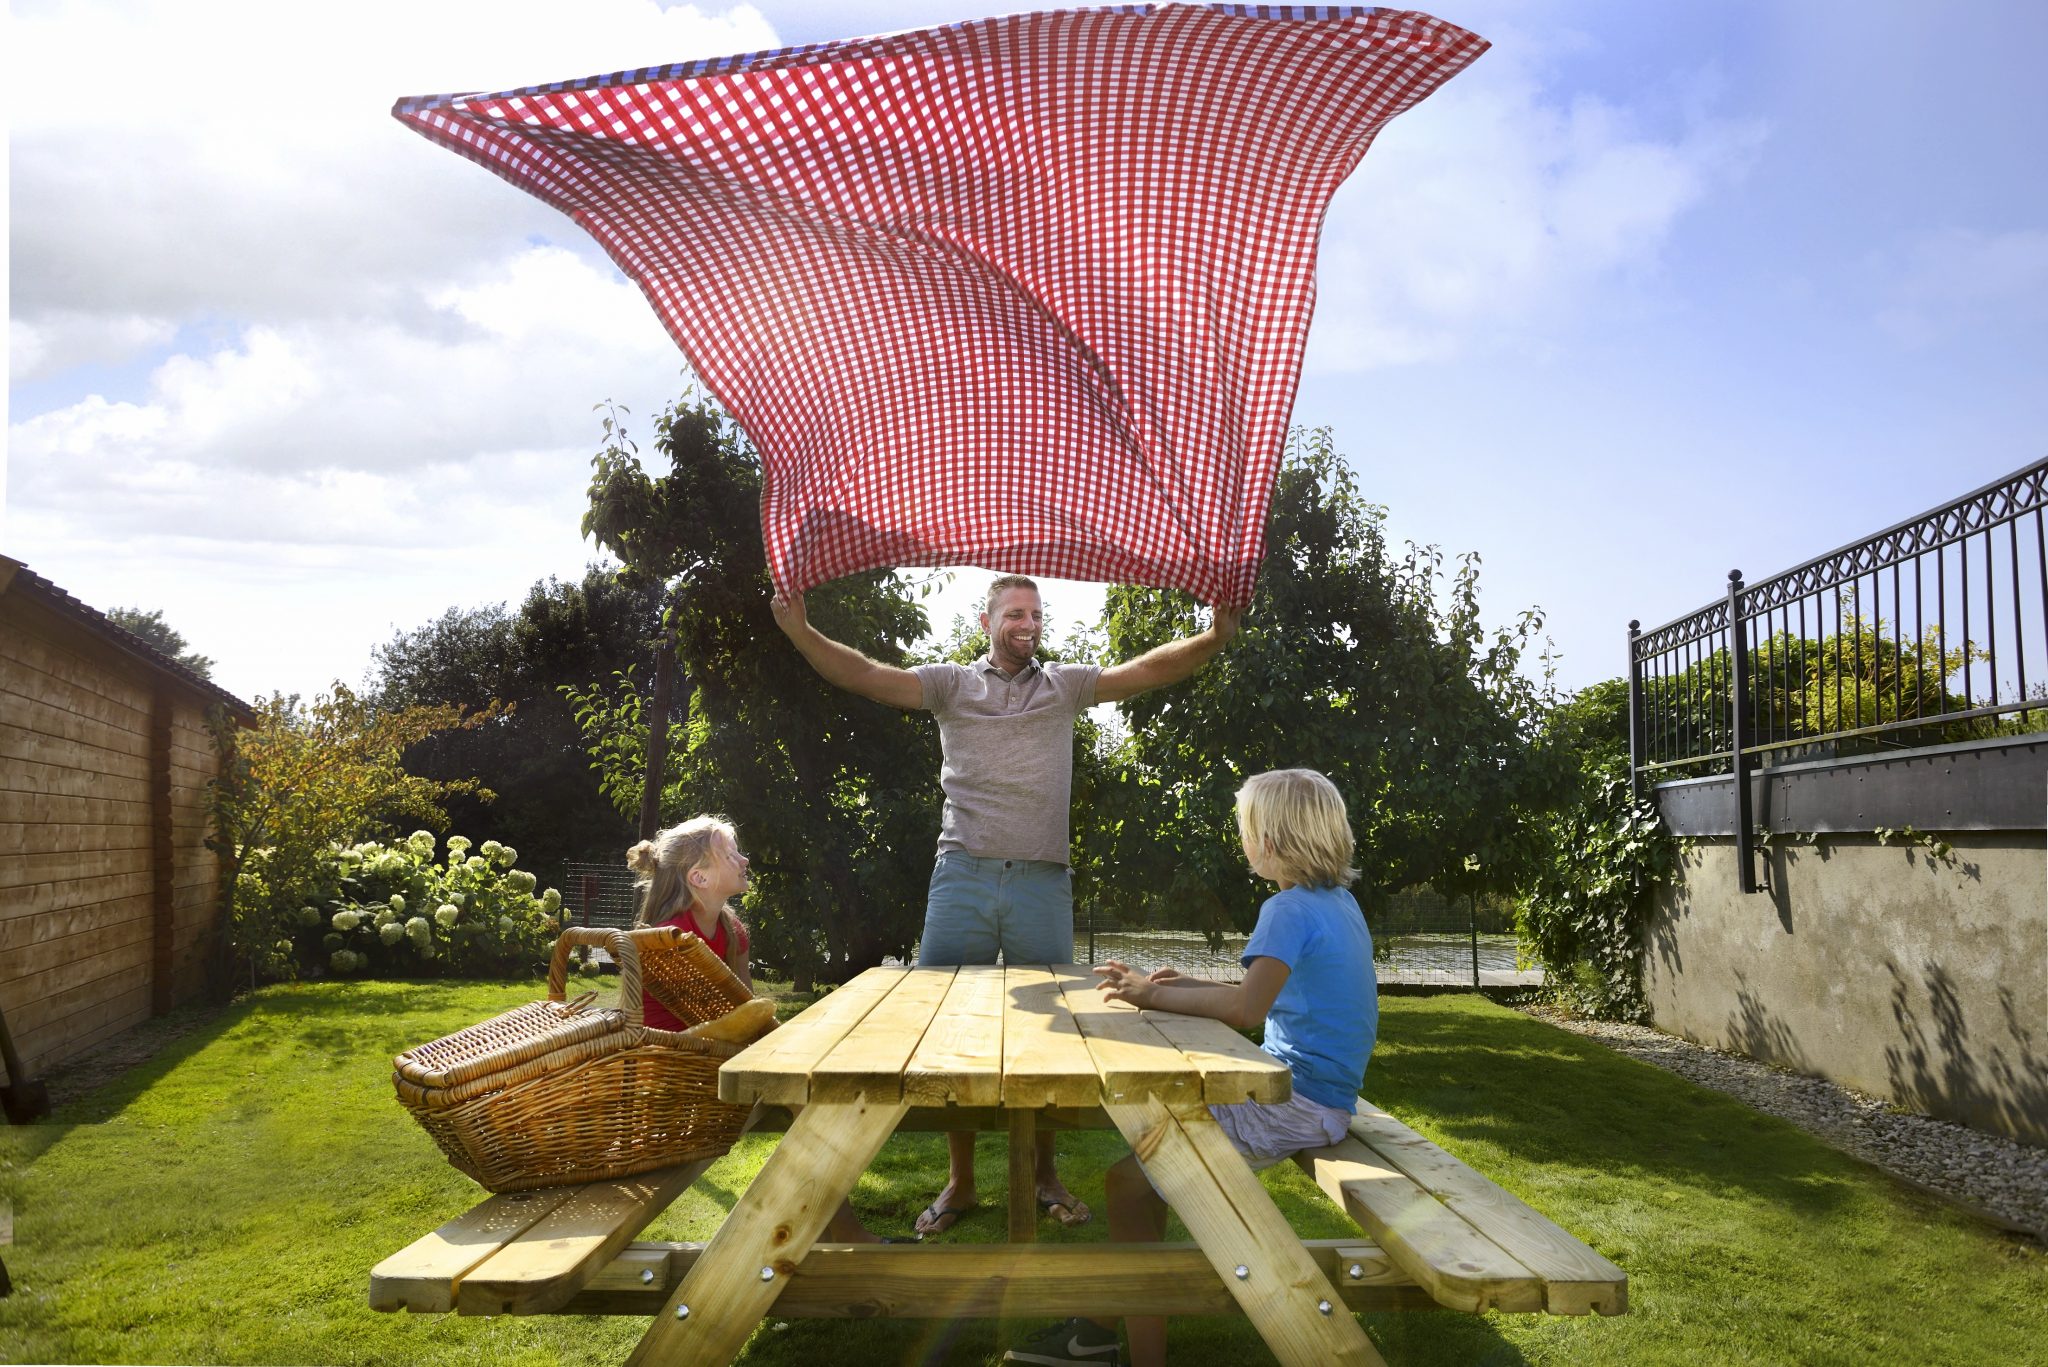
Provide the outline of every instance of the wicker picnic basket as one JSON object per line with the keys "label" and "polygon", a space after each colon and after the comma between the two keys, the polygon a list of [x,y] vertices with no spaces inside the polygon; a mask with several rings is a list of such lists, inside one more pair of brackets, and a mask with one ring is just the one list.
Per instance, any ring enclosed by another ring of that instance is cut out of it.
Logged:
{"label": "wicker picnic basket", "polygon": [[[710,1030],[752,994],[701,941],[668,927],[630,931],[571,927],[555,943],[545,1001],[531,1003],[400,1055],[393,1061],[396,1094],[456,1167],[493,1192],[515,1191],[623,1176],[724,1153],[738,1136],[750,1108],[719,1101],[716,1082],[719,1065],[742,1050],[747,1042],[653,1029],[643,1024],[642,981],[682,1020]],[[578,944],[605,948],[620,970],[618,1007],[599,1008],[594,992],[564,1001],[569,953]]]}

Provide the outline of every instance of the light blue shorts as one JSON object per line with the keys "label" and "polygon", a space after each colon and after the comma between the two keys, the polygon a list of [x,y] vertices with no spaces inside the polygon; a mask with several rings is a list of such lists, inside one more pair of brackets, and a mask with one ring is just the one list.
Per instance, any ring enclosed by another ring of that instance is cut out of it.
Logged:
{"label": "light blue shorts", "polygon": [[919,966],[953,966],[997,963],[999,954],[1004,963],[1068,963],[1073,961],[1073,907],[1071,871],[1067,866],[1043,861],[984,858],[953,849],[939,853],[930,882],[926,916],[917,956]]}
{"label": "light blue shorts", "polygon": [[[1297,1094],[1280,1103],[1265,1103],[1253,1100],[1226,1104],[1212,1104],[1207,1108],[1229,1141],[1255,1172],[1271,1167],[1304,1150],[1336,1144],[1347,1136],[1351,1114]],[[1146,1180],[1158,1191],[1149,1171]]]}

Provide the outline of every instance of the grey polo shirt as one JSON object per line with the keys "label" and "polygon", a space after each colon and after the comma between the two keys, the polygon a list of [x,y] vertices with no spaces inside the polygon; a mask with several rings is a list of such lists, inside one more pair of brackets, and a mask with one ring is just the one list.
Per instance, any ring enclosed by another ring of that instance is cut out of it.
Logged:
{"label": "grey polo shirt", "polygon": [[934,714],[939,724],[943,757],[940,781],[946,799],[938,851],[961,850],[977,856],[1068,864],[1074,722],[1079,713],[1094,704],[1099,666],[1032,661],[1014,676],[1003,675],[986,655],[969,665],[933,664],[915,667],[922,689],[921,706]]}

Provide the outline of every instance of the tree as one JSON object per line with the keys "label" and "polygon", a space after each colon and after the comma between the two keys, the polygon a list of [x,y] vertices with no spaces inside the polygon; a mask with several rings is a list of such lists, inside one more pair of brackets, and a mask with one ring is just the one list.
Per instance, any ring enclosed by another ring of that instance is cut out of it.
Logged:
{"label": "tree", "polygon": [[[676,758],[657,790],[662,821],[713,810],[733,818],[753,859],[755,889],[745,908],[754,922],[756,959],[782,968],[799,981],[840,980],[914,943],[938,824],[936,732],[929,722],[833,688],[817,676],[774,627],[759,523],[761,461],[734,424],[708,401],[672,405],[655,419],[653,446],[667,472],[650,476],[613,413],[603,421],[604,448],[595,456],[586,531],[620,559],[629,581],[658,586],[666,601],[662,627],[678,659],[677,705],[666,709],[646,695],[643,673],[622,670],[609,683],[569,690],[607,794],[623,814],[637,809],[656,727]],[[888,664],[908,664],[905,645],[929,630],[910,588],[887,573],[849,576],[807,594],[810,617],[822,630]]]}
{"label": "tree", "polygon": [[[1232,796],[1245,777],[1270,768],[1311,767],[1328,774],[1347,798],[1358,843],[1359,898],[1370,914],[1390,891],[1429,881],[1448,894],[1513,890],[1530,875],[1538,851],[1525,816],[1551,807],[1568,792],[1569,762],[1537,742],[1545,692],[1521,673],[1522,657],[1542,622],[1534,611],[1489,638],[1479,624],[1477,556],[1464,556],[1448,579],[1438,550],[1412,547],[1397,559],[1386,545],[1383,509],[1364,500],[1326,430],[1295,434],[1276,485],[1258,588],[1238,639],[1191,681],[1120,704],[1127,730],[1094,776],[1079,828],[1097,905],[1111,910],[1156,905],[1163,890],[1186,924],[1215,932],[1249,923],[1259,897],[1236,841]],[[1103,637],[1107,657],[1121,659],[1196,629],[1198,606],[1183,593],[1125,587],[1109,591]]]}
{"label": "tree", "polygon": [[184,637],[167,623],[161,610],[144,611],[138,607],[117,607],[104,614],[111,622],[143,640],[147,644],[203,678],[210,678],[213,660],[190,650]]}
{"label": "tree", "polygon": [[515,612],[498,605],[448,610],[432,622],[396,636],[375,652],[377,703],[387,709],[450,704],[481,710],[500,700],[505,707],[486,725],[435,732],[407,748],[402,760],[408,771],[439,780],[473,779],[497,795],[488,804],[472,793],[455,794],[445,802],[449,829],[511,845],[522,851],[522,862],[553,881],[567,860],[620,860],[634,827],[617,813],[592,769],[572,707],[560,691],[564,685],[583,686],[643,661],[657,622],[657,592],[593,565],[579,582],[536,582]]}

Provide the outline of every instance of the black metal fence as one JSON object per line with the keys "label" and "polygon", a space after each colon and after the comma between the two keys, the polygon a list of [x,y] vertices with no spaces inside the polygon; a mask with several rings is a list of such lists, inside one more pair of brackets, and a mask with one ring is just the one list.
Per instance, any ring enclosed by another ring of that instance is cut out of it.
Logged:
{"label": "black metal fence", "polygon": [[1724,598],[1650,631],[1629,623],[1631,758],[1636,783],[1719,774],[1734,775],[1742,890],[1755,891],[1750,845],[1750,774],[1760,767],[2048,730],[2048,460],[1873,535],[1750,586],[1732,571]]}

